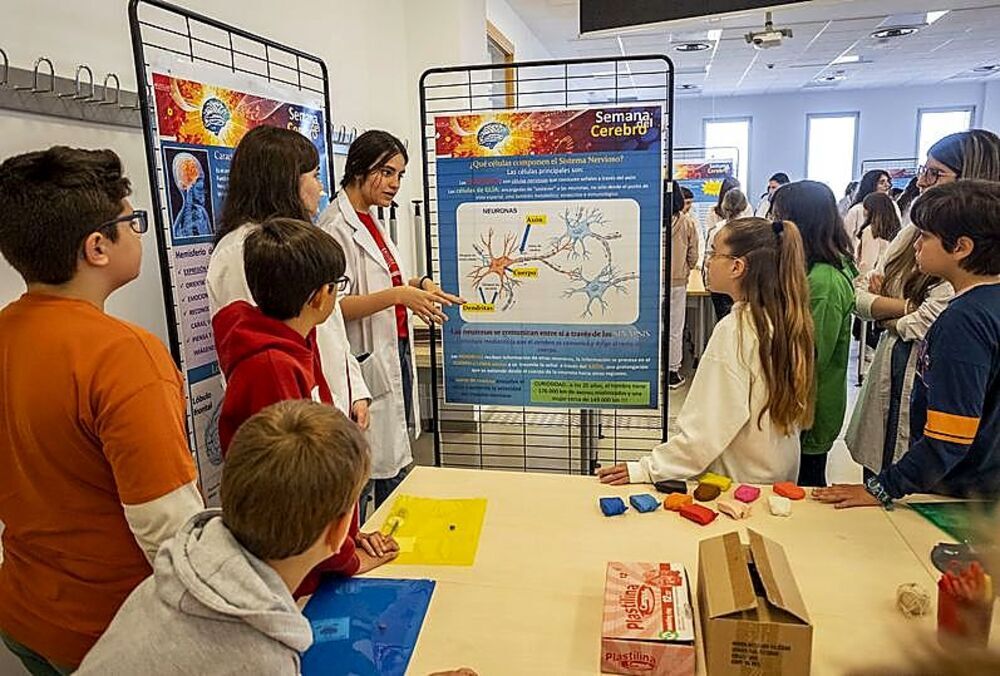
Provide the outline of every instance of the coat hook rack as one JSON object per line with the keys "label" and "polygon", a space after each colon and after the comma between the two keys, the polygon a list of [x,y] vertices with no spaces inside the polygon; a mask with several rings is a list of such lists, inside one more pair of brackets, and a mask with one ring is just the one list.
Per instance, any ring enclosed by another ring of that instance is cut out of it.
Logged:
{"label": "coat hook rack", "polygon": [[[71,93],[64,93],[58,94],[59,98],[75,100],[76,101],[89,102],[95,100],[95,86],[93,73],[89,66],[81,64],[77,67],[74,79],[74,91]],[[87,73],[87,85],[89,88],[89,94],[85,95],[82,92],[81,73]]]}
{"label": "coat hook rack", "polygon": [[[33,94],[43,94],[55,92],[55,71],[52,62],[46,57],[39,57],[34,64],[32,75],[32,82],[31,86],[25,86],[15,87],[15,91],[29,91]],[[42,64],[48,65],[49,85],[48,89],[43,89],[39,88],[39,69]]]}
{"label": "coat hook rack", "polygon": [[13,65],[7,52],[0,48],[0,109],[129,128],[141,128],[141,120],[138,93],[122,89],[118,75],[114,73],[107,73],[101,86],[96,83],[92,68],[84,63],[79,64],[72,78],[59,76],[50,58],[44,56],[38,57],[31,68],[19,68]]}

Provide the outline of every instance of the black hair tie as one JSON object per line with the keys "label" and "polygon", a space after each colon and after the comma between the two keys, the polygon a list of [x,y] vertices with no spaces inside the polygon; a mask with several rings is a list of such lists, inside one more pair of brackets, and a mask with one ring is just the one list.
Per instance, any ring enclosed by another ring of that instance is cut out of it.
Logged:
{"label": "black hair tie", "polygon": [[783,221],[772,221],[772,229],[776,236],[780,238],[785,228]]}

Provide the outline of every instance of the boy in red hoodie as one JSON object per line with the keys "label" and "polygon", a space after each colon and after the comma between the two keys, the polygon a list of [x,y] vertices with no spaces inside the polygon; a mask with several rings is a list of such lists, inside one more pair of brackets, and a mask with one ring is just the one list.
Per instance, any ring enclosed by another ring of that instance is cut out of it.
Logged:
{"label": "boy in red hoodie", "polygon": [[[220,439],[224,455],[239,425],[266,406],[280,401],[308,399],[332,405],[333,399],[324,377],[315,338],[315,327],[325,321],[334,310],[338,287],[346,283],[344,254],[338,243],[324,231],[304,221],[279,217],[264,222],[247,237],[244,246],[244,264],[248,286],[256,307],[240,300],[223,307],[212,320],[218,356],[227,384],[219,422]],[[376,533],[360,534],[357,509],[350,525],[349,536],[338,553],[313,570],[296,592],[297,596],[313,593],[324,571],[348,576],[368,571],[395,558],[399,547],[392,538]]]}

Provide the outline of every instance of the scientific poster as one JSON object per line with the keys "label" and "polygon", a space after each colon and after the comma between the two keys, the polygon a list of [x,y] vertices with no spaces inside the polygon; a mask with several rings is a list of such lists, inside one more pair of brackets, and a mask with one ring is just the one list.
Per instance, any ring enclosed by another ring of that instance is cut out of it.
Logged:
{"label": "scientific poster", "polygon": [[725,178],[734,175],[734,164],[732,160],[713,160],[703,159],[687,160],[675,161],[673,165],[674,179],[682,186],[692,191],[694,200],[692,211],[699,225],[700,233],[700,238],[703,242],[708,234],[705,225],[708,211],[718,203],[719,193]]}
{"label": "scientific poster", "polygon": [[655,106],[589,108],[582,110],[511,111],[435,117],[437,185],[441,271],[445,288],[456,289],[469,303],[449,310],[449,321],[443,328],[445,399],[448,403],[617,408],[655,408],[658,404],[661,282],[662,170],[661,108]]}
{"label": "scientific poster", "polygon": [[149,73],[153,85],[160,170],[158,174],[163,207],[164,241],[169,242],[166,253],[178,337],[187,390],[191,444],[196,457],[202,490],[208,503],[216,502],[222,462],[217,430],[217,418],[223,392],[223,384],[216,357],[205,278],[228,184],[229,169],[235,147],[248,131],[262,124],[296,130],[313,142],[319,152],[321,181],[329,187],[329,166],[325,132],[326,116],[322,97],[279,86],[251,76],[236,76],[227,70],[203,64],[167,61],[153,64]]}

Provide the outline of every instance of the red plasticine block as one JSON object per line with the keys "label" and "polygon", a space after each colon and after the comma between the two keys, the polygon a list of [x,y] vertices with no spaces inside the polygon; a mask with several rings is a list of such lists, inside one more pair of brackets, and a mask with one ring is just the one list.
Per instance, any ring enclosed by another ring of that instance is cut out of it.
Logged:
{"label": "red plasticine block", "polygon": [[804,498],[806,494],[804,489],[792,482],[779,482],[774,484],[772,488],[774,493],[792,500],[800,500]]}
{"label": "red plasticine block", "polygon": [[680,515],[703,526],[712,522],[717,516],[716,512],[703,506],[695,504],[687,504],[680,507]]}

